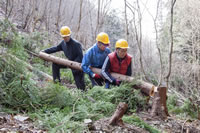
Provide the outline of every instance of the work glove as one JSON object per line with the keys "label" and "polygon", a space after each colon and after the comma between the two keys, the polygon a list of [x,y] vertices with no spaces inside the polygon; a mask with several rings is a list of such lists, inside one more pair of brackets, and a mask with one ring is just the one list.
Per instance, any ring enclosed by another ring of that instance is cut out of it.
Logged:
{"label": "work glove", "polygon": [[114,84],[119,86],[121,82],[120,80],[116,79],[114,79],[113,82]]}
{"label": "work glove", "polygon": [[101,77],[101,76],[95,73],[91,76],[96,79],[100,79]]}

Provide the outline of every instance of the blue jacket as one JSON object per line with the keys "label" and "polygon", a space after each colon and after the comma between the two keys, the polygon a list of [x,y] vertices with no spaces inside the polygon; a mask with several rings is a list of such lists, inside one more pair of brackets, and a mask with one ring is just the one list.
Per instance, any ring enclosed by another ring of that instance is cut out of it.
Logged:
{"label": "blue jacket", "polygon": [[103,66],[104,61],[109,53],[110,53],[110,49],[108,48],[107,48],[103,51],[98,48],[97,44],[94,44],[85,54],[83,58],[81,68],[82,66],[83,71],[91,76],[94,74],[91,70],[90,67],[91,65],[91,67],[100,68]]}

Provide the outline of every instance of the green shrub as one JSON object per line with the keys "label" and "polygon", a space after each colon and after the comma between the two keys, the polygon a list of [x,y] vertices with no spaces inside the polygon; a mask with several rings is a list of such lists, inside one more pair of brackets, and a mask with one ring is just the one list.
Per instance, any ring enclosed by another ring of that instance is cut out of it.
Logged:
{"label": "green shrub", "polygon": [[143,128],[150,132],[151,133],[160,133],[160,131],[159,131],[146,123],[138,117],[134,115],[130,116],[125,116],[122,118],[124,122],[131,124],[133,124],[141,128]]}
{"label": "green shrub", "polygon": [[118,87],[116,87],[116,86],[111,89],[106,89],[103,87],[96,87],[96,86],[90,90],[89,89],[88,95],[96,100],[101,100],[107,102],[111,102],[113,104],[118,105],[119,102],[124,102],[128,104],[128,109],[131,110],[140,110],[144,108],[145,108],[146,102],[146,98],[143,96],[141,96],[140,90],[136,90],[131,87],[132,86],[128,84],[124,84]]}
{"label": "green shrub", "polygon": [[40,98],[38,92],[39,92],[37,86],[36,88],[36,84],[32,78],[33,78],[31,73],[28,72],[25,66],[22,65],[24,64],[19,63],[12,58],[8,57],[2,57],[4,58],[0,58],[0,67],[2,72],[0,74],[0,86],[1,90],[0,97],[0,104],[4,105],[8,107],[17,109],[19,108],[28,110],[36,107],[39,106]]}
{"label": "green shrub", "polygon": [[167,99],[167,106],[169,110],[170,111],[172,111],[176,106],[177,108],[177,101],[178,97],[175,95],[169,95]]}

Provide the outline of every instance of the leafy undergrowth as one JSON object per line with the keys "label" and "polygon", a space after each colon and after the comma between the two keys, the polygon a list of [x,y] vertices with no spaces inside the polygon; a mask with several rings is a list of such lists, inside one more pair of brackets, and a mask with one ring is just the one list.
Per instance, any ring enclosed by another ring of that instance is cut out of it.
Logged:
{"label": "leafy undergrowth", "polygon": [[[128,113],[131,110],[141,110],[145,108],[146,99],[141,97],[139,91],[133,91],[133,88],[128,84],[123,84],[119,87],[112,87],[112,89],[106,89],[103,87],[95,87],[85,92],[75,89],[70,89],[66,87],[59,84],[55,84],[51,82],[39,81],[34,73],[28,71],[26,66],[16,61],[11,57],[4,54],[0,60],[1,72],[0,85],[1,91],[0,98],[0,102],[2,106],[8,108],[7,112],[9,112],[13,114],[22,113],[28,114],[29,116],[35,123],[40,129],[46,129],[50,132],[81,132],[90,130],[83,123],[84,119],[90,119],[94,121],[101,118],[110,117],[114,111],[119,102],[124,102],[128,103],[129,107]],[[45,85],[43,88],[39,88],[37,84],[40,82]],[[70,77],[72,73],[66,72],[69,76]],[[6,111],[3,107],[1,111]]]}
{"label": "leafy undergrowth", "polygon": [[[101,118],[110,117],[114,111],[119,102],[126,102],[129,106],[129,110],[139,110],[143,109],[146,102],[145,98],[138,96],[141,93],[138,91],[133,91],[133,88],[128,84],[123,84],[119,87],[112,87],[112,89],[106,89],[103,87],[95,87],[91,89],[88,87],[88,92],[83,92],[79,90],[75,89],[71,89],[61,85],[52,83],[53,82],[40,81],[36,74],[28,70],[25,65],[17,61],[13,57],[9,56],[10,52],[6,52],[8,53],[1,55],[0,62],[1,73],[0,76],[0,86],[1,90],[0,99],[0,104],[5,108],[1,108],[2,111],[6,111],[12,114],[24,113],[29,115],[29,116],[35,123],[40,129],[46,129],[50,132],[79,132],[88,131],[88,127],[83,124],[84,119],[90,119],[94,121]],[[66,72],[62,71],[68,77],[72,77],[71,73],[67,71]],[[43,84],[43,88],[40,88],[39,84]],[[17,57],[16,55],[12,54],[13,55]]]}
{"label": "leafy undergrowth", "polygon": [[139,127],[143,128],[152,133],[160,133],[160,131],[154,128],[146,123],[137,116],[136,115],[132,115],[130,116],[125,116],[123,117],[123,121],[130,124],[133,124]]}

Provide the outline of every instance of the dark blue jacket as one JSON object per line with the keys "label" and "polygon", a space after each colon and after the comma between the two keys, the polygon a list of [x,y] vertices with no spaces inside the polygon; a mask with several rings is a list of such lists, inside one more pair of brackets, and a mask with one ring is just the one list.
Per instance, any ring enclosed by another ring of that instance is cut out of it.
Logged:
{"label": "dark blue jacket", "polygon": [[102,67],[105,59],[110,52],[110,50],[111,49],[107,48],[103,51],[98,48],[97,44],[93,44],[95,45],[89,49],[88,50],[84,56],[83,58],[81,68],[82,66],[83,71],[91,76],[94,74],[91,70],[90,67],[91,65],[91,67],[100,68]]}
{"label": "dark blue jacket", "polygon": [[70,37],[70,41],[69,42],[65,42],[64,40],[59,44],[58,45],[47,49],[42,52],[44,52],[49,54],[54,53],[59,51],[63,51],[65,55],[69,60],[81,63],[83,56],[82,48],[81,44],[77,41],[71,38]]}

